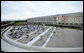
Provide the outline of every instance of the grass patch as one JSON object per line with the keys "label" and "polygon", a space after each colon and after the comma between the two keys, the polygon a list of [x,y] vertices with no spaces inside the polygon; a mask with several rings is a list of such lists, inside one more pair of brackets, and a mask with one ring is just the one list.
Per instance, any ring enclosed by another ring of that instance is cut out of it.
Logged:
{"label": "grass patch", "polygon": [[24,22],[21,21],[17,21],[12,25],[20,25]]}

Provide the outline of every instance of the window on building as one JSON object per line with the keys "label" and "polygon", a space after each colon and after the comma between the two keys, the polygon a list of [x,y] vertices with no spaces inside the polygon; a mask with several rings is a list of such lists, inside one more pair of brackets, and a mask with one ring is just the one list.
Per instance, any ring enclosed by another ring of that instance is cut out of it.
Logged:
{"label": "window on building", "polygon": [[75,25],[78,25],[76,22]]}
{"label": "window on building", "polygon": [[59,24],[61,24],[60,22]]}
{"label": "window on building", "polygon": [[67,22],[66,24],[68,24]]}
{"label": "window on building", "polygon": [[63,22],[62,24],[64,24]]}
{"label": "window on building", "polygon": [[83,23],[80,24],[83,25]]}
{"label": "window on building", "polygon": [[72,25],[72,23],[69,24]]}

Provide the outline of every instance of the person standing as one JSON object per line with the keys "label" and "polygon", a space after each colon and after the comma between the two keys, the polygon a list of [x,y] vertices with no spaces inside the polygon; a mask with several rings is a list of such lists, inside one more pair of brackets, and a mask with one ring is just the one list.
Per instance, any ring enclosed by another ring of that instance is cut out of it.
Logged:
{"label": "person standing", "polygon": [[28,36],[30,35],[26,35],[26,38],[30,37]]}
{"label": "person standing", "polygon": [[43,42],[43,43],[44,44],[46,41]]}
{"label": "person standing", "polygon": [[42,40],[42,37],[44,36],[40,36],[40,40]]}
{"label": "person standing", "polygon": [[44,28],[42,28],[42,29],[44,33]]}
{"label": "person standing", "polygon": [[55,31],[52,33],[55,34]]}

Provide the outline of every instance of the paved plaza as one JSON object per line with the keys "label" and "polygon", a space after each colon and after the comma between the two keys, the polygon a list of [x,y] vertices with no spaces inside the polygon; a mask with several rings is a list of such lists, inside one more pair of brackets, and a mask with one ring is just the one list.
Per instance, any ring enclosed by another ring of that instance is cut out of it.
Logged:
{"label": "paved plaza", "polygon": [[[48,42],[45,47],[59,47],[57,48],[62,47],[82,47],[83,45],[83,31],[79,30],[76,30],[64,28],[59,28],[53,27],[44,34],[33,44],[31,45],[34,46],[41,46],[42,47],[46,42],[48,38],[50,38]],[[31,41],[36,37],[45,32],[50,26],[38,26],[36,25],[34,29],[33,25],[29,25],[27,26],[16,26],[15,28],[15,26],[9,31],[7,35],[8,37],[9,38],[15,40],[17,40],[15,41],[21,43],[26,44]],[[21,37],[17,38],[12,37],[12,35],[14,36],[17,34],[14,35],[12,34],[11,36],[10,33],[15,33],[16,31],[18,35],[16,35]],[[49,37],[52,32],[53,34],[51,35],[53,36]],[[53,32],[54,28],[56,30]],[[29,27],[28,31],[26,28],[28,28]],[[30,37],[25,36],[27,35]],[[44,29],[44,30],[41,29],[45,28]],[[10,31],[13,30],[13,32]]]}
{"label": "paved plaza", "polygon": [[62,28],[58,27],[57,29],[57,27],[49,26],[35,25],[26,25],[24,26],[11,26],[9,30],[8,30],[6,35],[5,35],[7,38],[12,40],[16,42],[17,44],[17,42],[23,44],[30,46],[44,47],[49,48],[68,48],[79,47],[83,47],[83,30],[72,29],[66,28]]}

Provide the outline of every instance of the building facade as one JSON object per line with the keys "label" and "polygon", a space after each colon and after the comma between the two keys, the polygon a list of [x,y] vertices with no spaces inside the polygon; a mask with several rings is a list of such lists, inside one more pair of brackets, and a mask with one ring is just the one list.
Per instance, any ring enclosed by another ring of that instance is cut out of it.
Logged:
{"label": "building facade", "polygon": [[[78,12],[80,13],[73,13],[67,14],[63,14],[64,18],[63,19],[62,14],[55,15],[47,16],[37,17],[28,19],[27,22],[31,23],[35,23],[48,24],[54,24],[55,25],[59,24],[72,25],[83,25],[83,12]],[[62,20],[65,19],[64,21]]]}
{"label": "building facade", "polygon": [[62,15],[57,15],[57,18],[58,24],[62,24],[73,25],[83,25],[83,13],[76,13],[72,14],[66,14],[64,15],[65,19],[66,20],[62,21]]}

